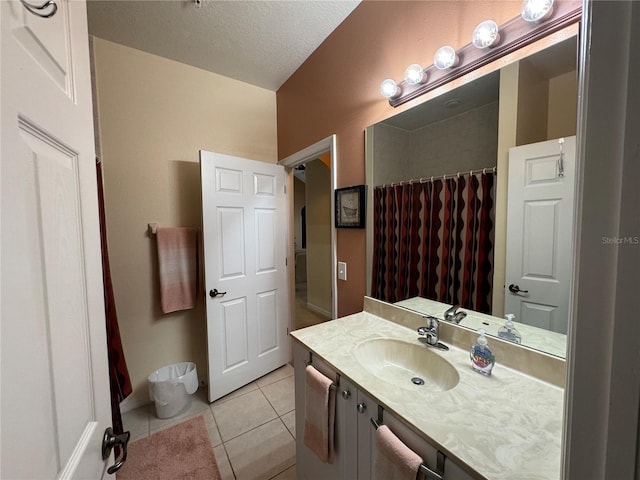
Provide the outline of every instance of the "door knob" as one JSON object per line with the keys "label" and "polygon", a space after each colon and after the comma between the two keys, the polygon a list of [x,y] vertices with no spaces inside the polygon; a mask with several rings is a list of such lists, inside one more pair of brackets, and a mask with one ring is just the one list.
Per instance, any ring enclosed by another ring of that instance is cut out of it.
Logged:
{"label": "door knob", "polygon": [[216,289],[212,289],[211,291],[210,289],[209,296],[212,298],[214,298],[220,295],[221,296],[226,294],[228,292],[220,292]]}
{"label": "door knob", "polygon": [[511,283],[508,287],[508,288],[510,292],[515,294],[522,293],[529,293],[529,291],[527,290],[521,290],[518,285],[512,284]]}
{"label": "door knob", "polygon": [[357,409],[358,413],[364,413],[366,410],[366,404],[363,402],[362,402],[357,405]]}
{"label": "door knob", "polygon": [[116,460],[115,464],[107,469],[107,474],[112,474],[119,470],[125,462],[127,458],[127,447],[130,436],[130,432],[129,431],[116,435],[111,427],[108,427],[104,433],[102,447],[102,456],[103,460],[106,460],[115,446],[120,446],[121,452],[120,456]]}
{"label": "door knob", "polygon": [[[58,7],[54,0],[49,0],[45,2],[40,5],[33,5],[29,3],[25,0],[20,0],[23,6],[31,13],[42,18],[49,18],[56,14]],[[48,13],[44,11],[51,6],[52,8]]]}
{"label": "door knob", "polygon": [[342,398],[346,400],[350,398],[351,394],[349,390],[347,389],[346,389],[342,391]]}

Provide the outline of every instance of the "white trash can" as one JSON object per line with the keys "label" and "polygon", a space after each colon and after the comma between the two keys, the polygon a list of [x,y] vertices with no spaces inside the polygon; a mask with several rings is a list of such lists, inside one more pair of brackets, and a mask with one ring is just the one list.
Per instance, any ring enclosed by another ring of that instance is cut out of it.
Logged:
{"label": "white trash can", "polygon": [[170,418],[188,409],[191,404],[191,395],[197,391],[198,385],[198,380],[196,366],[194,362],[182,362],[163,367],[150,374],[148,378],[149,395],[151,400],[155,402],[156,413],[159,418]]}

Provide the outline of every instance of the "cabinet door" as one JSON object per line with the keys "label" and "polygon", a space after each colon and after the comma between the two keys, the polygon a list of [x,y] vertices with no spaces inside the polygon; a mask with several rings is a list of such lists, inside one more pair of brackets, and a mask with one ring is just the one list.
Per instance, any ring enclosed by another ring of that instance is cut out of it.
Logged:
{"label": "cabinet door", "polygon": [[459,465],[452,460],[448,458],[445,461],[445,472],[443,480],[472,480],[475,478],[468,473]]}
{"label": "cabinet door", "polygon": [[357,403],[355,407],[357,414],[357,438],[358,442],[357,463],[358,466],[357,477],[351,477],[360,480],[371,480],[373,471],[373,464],[375,457],[375,429],[371,422],[371,418],[377,418],[378,404],[364,392],[357,390]]}
{"label": "cabinet door", "polygon": [[[434,471],[438,472],[438,450],[406,425],[405,423],[399,420],[385,410],[383,417],[383,423],[387,425],[394,434],[406,445],[420,456],[423,460],[423,464]],[[474,478],[464,470],[450,458],[445,458],[444,463],[444,471],[443,480],[471,480]],[[373,438],[371,445],[371,465],[375,457],[375,438]],[[430,478],[419,473],[418,479]],[[374,418],[377,418],[377,410],[375,415],[370,415]]]}
{"label": "cabinet door", "polygon": [[337,402],[341,411],[341,434],[338,439],[339,443],[336,448],[339,448],[343,459],[343,468],[341,478],[347,480],[352,480],[358,478],[358,464],[357,460],[359,457],[358,418],[356,406],[358,399],[358,390],[345,376],[340,377],[339,393]]}
{"label": "cabinet door", "polygon": [[[296,464],[297,478],[301,480],[319,480],[349,478],[344,476],[345,461],[348,457],[344,451],[348,444],[345,435],[347,430],[345,417],[346,409],[346,404],[341,394],[341,388],[337,390],[336,401],[335,426],[334,437],[335,454],[332,463],[323,463],[317,455],[304,444],[304,430],[306,406],[306,394],[305,390],[306,378],[306,365],[310,358],[308,350],[294,342],[295,399],[296,445]],[[335,371],[320,359],[314,356],[311,364],[322,373],[336,382],[337,377]]]}

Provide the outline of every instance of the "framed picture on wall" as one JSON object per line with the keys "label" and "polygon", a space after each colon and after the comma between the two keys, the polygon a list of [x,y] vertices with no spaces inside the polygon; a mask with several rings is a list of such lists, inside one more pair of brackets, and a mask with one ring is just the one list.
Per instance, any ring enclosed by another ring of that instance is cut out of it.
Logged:
{"label": "framed picture on wall", "polygon": [[365,185],[355,186],[337,189],[335,191],[335,228],[365,228]]}

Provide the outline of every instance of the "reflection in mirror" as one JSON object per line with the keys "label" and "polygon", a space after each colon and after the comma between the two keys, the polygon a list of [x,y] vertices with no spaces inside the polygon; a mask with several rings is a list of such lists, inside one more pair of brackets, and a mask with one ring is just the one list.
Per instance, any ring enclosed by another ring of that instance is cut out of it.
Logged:
{"label": "reflection in mirror", "polygon": [[370,193],[367,205],[368,291],[372,297],[442,318],[451,305],[460,305],[467,314],[458,325],[472,329],[483,328],[491,335],[518,340],[516,335],[499,335],[505,324],[504,314],[515,314],[514,324],[522,344],[564,358],[569,314],[570,274],[573,243],[572,239],[577,89],[576,68],[577,37],[573,36],[367,128],[367,181]]}

